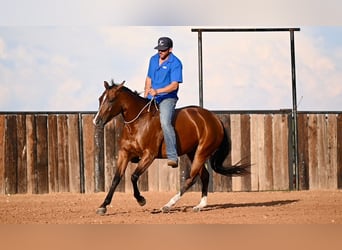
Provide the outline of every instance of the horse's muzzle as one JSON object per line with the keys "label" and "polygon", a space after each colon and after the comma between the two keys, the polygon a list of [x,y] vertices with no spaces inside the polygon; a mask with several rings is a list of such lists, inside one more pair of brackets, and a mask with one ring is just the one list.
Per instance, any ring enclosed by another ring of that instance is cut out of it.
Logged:
{"label": "horse's muzzle", "polygon": [[93,120],[93,124],[96,126],[103,126],[103,122],[101,118],[97,115],[96,115]]}

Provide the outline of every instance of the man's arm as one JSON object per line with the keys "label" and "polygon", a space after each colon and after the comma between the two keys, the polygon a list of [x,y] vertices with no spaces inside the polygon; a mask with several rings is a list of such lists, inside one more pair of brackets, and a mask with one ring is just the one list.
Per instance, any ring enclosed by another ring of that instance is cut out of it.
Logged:
{"label": "man's arm", "polygon": [[151,84],[151,78],[147,76],[145,82],[144,95],[145,99],[148,95],[152,85]]}
{"label": "man's arm", "polygon": [[165,93],[169,93],[173,91],[178,89],[179,85],[179,83],[175,81],[175,82],[170,83],[170,84],[165,87],[157,89],[154,89],[150,88],[150,92],[149,93],[153,96],[157,95],[158,94]]}

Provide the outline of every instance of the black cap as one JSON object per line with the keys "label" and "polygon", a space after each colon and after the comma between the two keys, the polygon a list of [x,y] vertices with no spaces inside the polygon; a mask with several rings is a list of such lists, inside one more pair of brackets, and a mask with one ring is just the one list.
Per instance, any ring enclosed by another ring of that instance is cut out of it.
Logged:
{"label": "black cap", "polygon": [[173,43],[171,39],[167,37],[162,37],[158,39],[158,45],[153,49],[162,50],[166,50],[173,47]]}

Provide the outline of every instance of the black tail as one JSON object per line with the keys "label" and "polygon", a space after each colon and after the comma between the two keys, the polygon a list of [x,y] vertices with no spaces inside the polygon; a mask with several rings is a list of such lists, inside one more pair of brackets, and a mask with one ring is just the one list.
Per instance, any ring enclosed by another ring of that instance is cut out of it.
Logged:
{"label": "black tail", "polygon": [[224,161],[231,151],[231,141],[229,136],[228,135],[226,130],[222,124],[224,131],[224,136],[220,146],[216,152],[209,158],[210,165],[214,171],[220,174],[227,176],[240,176],[245,175],[250,173],[249,169],[251,165],[252,164],[246,163],[242,163],[242,160],[237,163],[233,165],[228,167],[224,167],[223,164]]}

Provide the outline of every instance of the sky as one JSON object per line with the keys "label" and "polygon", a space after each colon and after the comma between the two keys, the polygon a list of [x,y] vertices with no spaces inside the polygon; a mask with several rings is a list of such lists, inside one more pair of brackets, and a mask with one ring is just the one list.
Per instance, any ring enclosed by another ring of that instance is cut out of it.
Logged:
{"label": "sky", "polygon": [[[103,82],[113,80],[118,83],[125,80],[125,86],[139,92],[143,91],[149,58],[157,51],[153,49],[157,44],[158,37],[169,36],[174,40],[173,52],[183,63],[183,82],[180,87],[178,107],[199,104],[197,32],[191,32],[191,28],[239,28],[282,27],[301,28],[295,35],[296,83],[298,110],[313,111],[342,111],[342,19],[338,10],[342,9],[342,2],[310,0],[294,1],[271,0],[251,1],[246,0],[234,1],[221,1],[217,0],[200,2],[191,0],[187,1],[174,1],[173,5],[163,6],[160,1],[151,0],[143,1],[117,1],[101,0],[97,1],[81,0],[70,1],[14,0],[10,1],[0,0],[1,7],[0,14],[0,112],[17,111],[96,111],[98,107],[98,98],[104,90]],[[261,33],[203,33],[203,99],[204,107],[213,110],[275,110],[292,108],[292,95],[290,41],[290,32],[265,32]]]}

